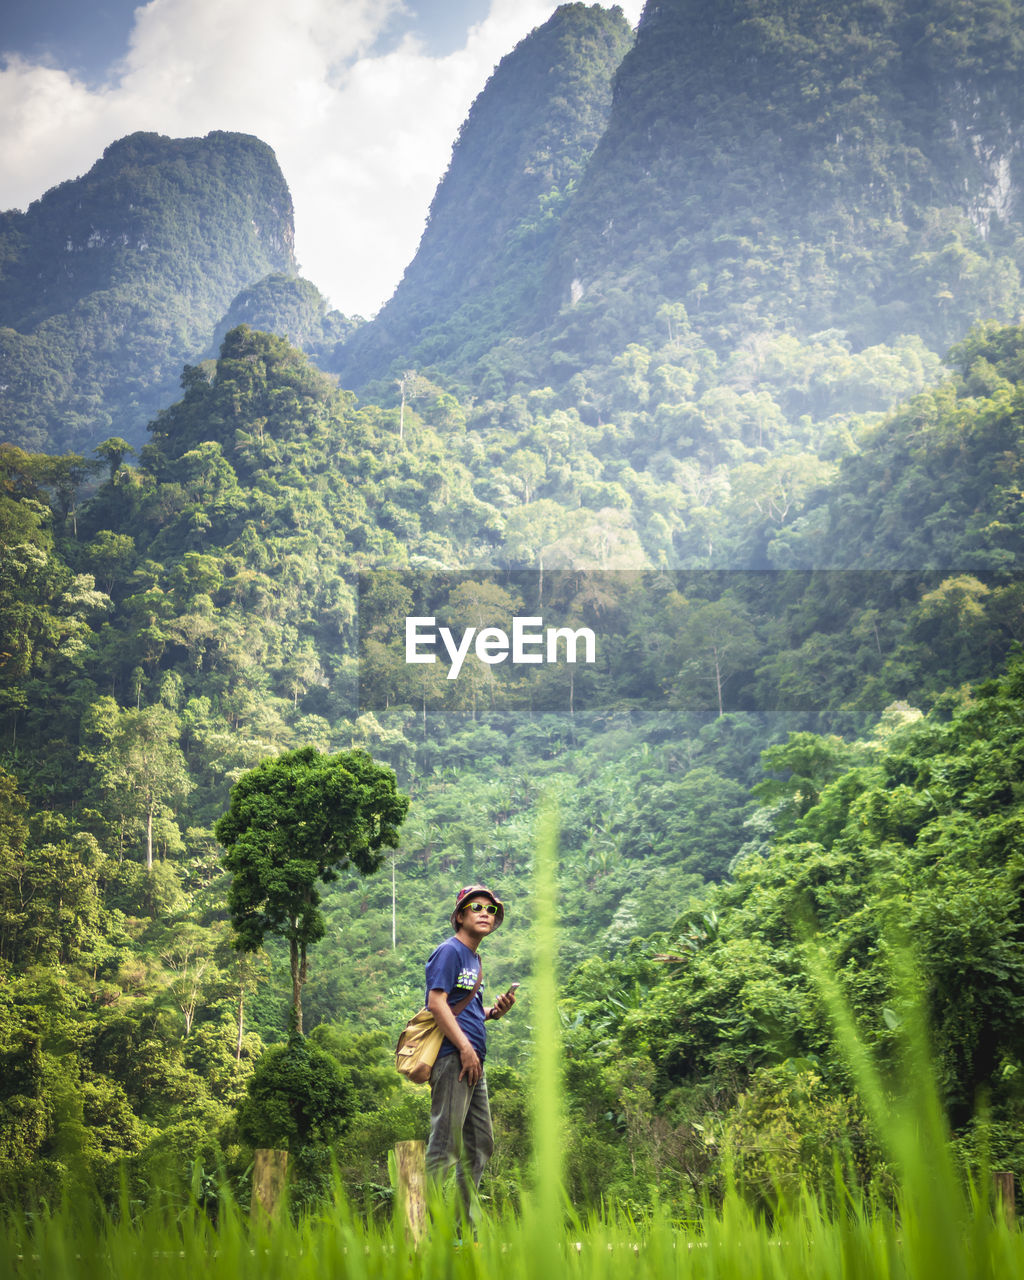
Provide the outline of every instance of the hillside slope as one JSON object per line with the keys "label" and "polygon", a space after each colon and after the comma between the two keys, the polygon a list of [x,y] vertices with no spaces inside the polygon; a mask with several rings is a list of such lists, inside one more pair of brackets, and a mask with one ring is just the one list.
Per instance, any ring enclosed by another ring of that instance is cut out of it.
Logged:
{"label": "hillside slope", "polygon": [[272,272],[295,273],[293,213],[289,191],[270,147],[251,136],[220,132],[203,138],[175,139],[139,132],[112,144],[85,176],[60,184],[24,211],[0,215],[0,417],[4,438],[31,449],[86,451],[112,432],[137,444],[149,419],[176,395],[181,364],[205,350],[216,322],[242,288]]}
{"label": "hillside slope", "polygon": [[[702,338],[720,354],[764,330],[806,337],[835,328],[858,350],[916,333],[937,353],[962,339],[975,321],[1016,321],[1024,301],[1022,40],[1024,9],[1019,0],[996,6],[945,0],[924,10],[913,0],[824,5],[816,1],[648,0],[634,43],[618,68],[608,123],[572,188],[556,182],[559,197],[540,194],[544,210],[507,198],[545,137],[541,119],[565,99],[542,100],[530,78],[532,59],[566,9],[507,58],[466,121],[417,255],[389,306],[339,354],[337,365],[353,386],[404,362],[448,373],[481,387],[494,365],[553,386],[637,343],[649,344],[660,328],[659,308],[683,307]],[[570,5],[577,58],[596,56],[579,29],[594,13]],[[566,170],[579,174],[579,146]],[[489,145],[515,131],[513,145]]]}
{"label": "hillside slope", "polygon": [[923,8],[913,0],[824,5],[816,1],[650,0],[617,80],[611,119],[575,199],[561,222],[551,283],[553,305],[589,305],[607,325],[610,311],[626,331],[649,322],[659,301],[683,302],[703,331],[726,345],[766,321],[806,334],[835,326],[861,346],[913,331],[940,350],[960,338],[976,319],[1014,319],[1021,305],[1024,104],[1018,89],[1024,65],[1024,10],[1018,0],[997,6],[947,0]]}
{"label": "hillside slope", "polygon": [[420,246],[396,293],[374,322],[337,351],[336,366],[349,385],[384,373],[393,360],[433,364],[459,352],[461,359],[481,355],[498,341],[514,318],[524,323],[534,314],[540,277],[560,214],[607,123],[613,76],[633,37],[621,9],[576,3],[564,5],[503,58],[473,105],[454,146],[450,167],[435,195]]}

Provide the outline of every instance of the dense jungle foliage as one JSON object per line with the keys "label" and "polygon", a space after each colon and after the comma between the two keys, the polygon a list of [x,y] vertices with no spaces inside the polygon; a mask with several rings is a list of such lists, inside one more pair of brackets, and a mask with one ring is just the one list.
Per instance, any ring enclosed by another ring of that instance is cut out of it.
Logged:
{"label": "dense jungle foliage", "polygon": [[[3,1002],[4,1182],[12,1198],[50,1192],[83,1166],[110,1186],[124,1156],[139,1188],[198,1158],[242,1178],[259,1121],[238,1110],[263,1049],[286,1042],[290,983],[285,947],[241,955],[231,949],[226,880],[213,830],[235,778],[284,748],[365,749],[393,768],[413,803],[388,875],[343,877],[326,898],[326,938],[312,950],[304,1002],[310,1061],[298,1078],[326,1109],[294,1132],[307,1193],[323,1182],[333,1148],[358,1195],[385,1194],[388,1146],[425,1128],[425,1097],[393,1075],[389,1046],[419,1000],[423,958],[444,932],[454,888],[475,877],[500,884],[510,918],[488,948],[488,983],[524,982],[519,1009],[495,1033],[489,1076],[500,1133],[491,1194],[514,1197],[525,1157],[531,959],[529,885],[534,805],[549,794],[561,808],[560,903],[570,1122],[567,1171],[574,1196],[643,1202],[653,1184],[691,1211],[733,1149],[756,1196],[780,1168],[829,1171],[834,1145],[848,1139],[865,1179],[886,1177],[798,958],[803,930],[816,926],[832,948],[851,999],[884,1050],[901,1001],[886,959],[904,933],[914,942],[930,996],[945,1099],[965,1156],[973,1155],[976,1091],[988,1090],[996,1151],[1017,1159],[1020,1098],[1019,764],[1023,585],[1013,571],[789,572],[657,570],[627,505],[571,508],[564,490],[515,505],[493,458],[546,438],[554,481],[603,496],[630,471],[615,449],[545,393],[517,406],[519,428],[494,422],[499,406],[466,404],[430,386],[402,410],[360,406],[283,339],[241,328],[229,332],[217,363],[185,369],[182,400],[160,415],[134,467],[114,446],[101,449],[106,478],[81,502],[59,459],[3,447]],[[490,621],[554,610],[601,635],[595,665],[542,667],[526,685],[513,667],[476,667],[457,682],[400,660],[404,617],[424,612],[470,626],[483,608]],[[959,371],[919,401],[917,455],[929,459],[968,422],[1001,450],[1019,410],[1021,329],[976,333],[950,363],[996,370],[988,398]],[[572,524],[528,556],[516,518],[533,506]],[[859,455],[838,464],[834,486],[814,492],[815,510],[849,510]],[[607,392],[631,395],[628,364]],[[897,438],[906,408],[877,430]],[[954,539],[935,563],[962,555]]]}
{"label": "dense jungle foliage", "polygon": [[[1024,1168],[1020,759],[1024,720],[1021,434],[1024,350],[1013,193],[1018,98],[1003,91],[1020,53],[1003,28],[1016,6],[949,4],[929,23],[906,2],[836,8],[797,6],[704,6],[651,3],[625,60],[622,14],[570,4],[504,61],[465,125],[418,257],[389,310],[368,326],[341,317],[291,271],[288,193],[262,144],[218,134],[197,145],[134,135],[108,151],[94,188],[79,179],[4,222],[4,352],[37,341],[40,395],[9,402],[0,454],[0,1185],[5,1203],[25,1207],[92,1180],[108,1198],[190,1183],[211,1204],[219,1166],[244,1199],[252,1147],[287,1140],[299,1205],[329,1187],[332,1156],[357,1201],[389,1203],[388,1149],[426,1131],[426,1097],[392,1071],[393,1040],[422,1000],[423,960],[446,932],[455,889],[477,879],[499,888],[509,914],[483,955],[491,991],[521,981],[519,1006],[492,1033],[488,1074],[499,1139],[486,1194],[515,1206],[528,1160],[535,956],[530,896],[537,805],[554,800],[560,820],[557,914],[566,1095],[565,1171],[573,1202],[693,1216],[725,1195],[728,1167],[755,1209],[807,1178],[829,1197],[836,1152],[868,1195],[891,1196],[895,1176],[806,965],[808,938],[818,941],[883,1068],[897,1078],[915,984],[901,975],[911,955],[932,1029],[938,1087],[961,1165]],[[228,878],[214,828],[247,771],[289,751],[370,752],[411,800],[398,845],[375,875],[347,870],[323,889],[324,935],[310,947],[302,1039],[288,1037],[293,980],[286,944],[233,948]],[[175,240],[95,242],[96,276],[71,277],[51,254],[52,289],[30,316],[19,276],[44,212],[53,244],[85,234],[60,203],[97,191],[123,161],[125,190],[149,189],[137,218],[172,224],[209,200],[215,235],[188,271],[232,283],[188,323],[165,278]],[[529,615],[596,632],[596,661],[523,668],[468,660],[460,676],[403,660],[404,619],[429,615],[457,632]],[[141,442],[133,416],[163,375],[168,317],[191,357]],[[476,239],[458,235],[464,194],[482,171],[505,193]],[[107,289],[136,297],[149,354],[105,328]],[[416,328],[445,267],[466,283],[431,332]],[[46,371],[72,315],[81,368],[63,390]],[[331,372],[347,350],[377,382],[360,398]],[[140,369],[98,372],[86,330]],[[941,115],[956,84],[976,86],[970,120]],[[770,177],[792,167],[809,199],[800,211]],[[257,251],[246,228],[270,193],[271,224]],[[924,136],[938,118],[960,122],[951,137]]]}

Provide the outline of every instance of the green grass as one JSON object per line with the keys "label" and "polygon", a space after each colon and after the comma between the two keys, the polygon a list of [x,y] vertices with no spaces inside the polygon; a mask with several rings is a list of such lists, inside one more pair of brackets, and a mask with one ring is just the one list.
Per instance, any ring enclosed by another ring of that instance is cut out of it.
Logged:
{"label": "green grass", "polygon": [[295,1223],[285,1220],[266,1228],[255,1226],[230,1202],[225,1202],[216,1228],[198,1206],[182,1214],[147,1213],[133,1220],[78,1215],[69,1207],[20,1225],[11,1224],[0,1265],[4,1274],[53,1280],[158,1280],[283,1276],[290,1280],[500,1276],[507,1280],[544,1280],[551,1275],[582,1276],[592,1280],[624,1274],[660,1280],[688,1277],[728,1280],[828,1280],[971,1277],[1005,1280],[1024,1273],[1024,1236],[997,1221],[986,1205],[973,1204],[957,1192],[953,1222],[946,1215],[952,1200],[941,1194],[931,1211],[905,1201],[895,1209],[871,1209],[854,1201],[841,1216],[827,1214],[813,1197],[780,1214],[770,1227],[755,1218],[736,1194],[729,1194],[720,1210],[707,1212],[700,1230],[683,1230],[657,1213],[643,1223],[598,1216],[545,1236],[546,1224],[530,1214],[484,1218],[478,1245],[455,1248],[449,1230],[435,1228],[417,1251],[395,1227],[370,1225],[340,1205]]}
{"label": "green grass", "polygon": [[557,823],[552,812],[544,811],[538,824],[533,911],[537,964],[531,990],[536,1042],[533,1086],[535,1159],[522,1213],[483,1214],[477,1244],[457,1248],[444,1206],[434,1204],[435,1224],[417,1249],[399,1224],[369,1222],[346,1205],[338,1180],[329,1206],[294,1221],[286,1212],[274,1223],[254,1221],[226,1194],[213,1221],[196,1200],[137,1211],[124,1200],[114,1213],[85,1198],[31,1217],[8,1219],[0,1252],[0,1275],[47,1280],[173,1280],[283,1277],[289,1280],[435,1280],[501,1276],[501,1280],[546,1280],[553,1277],[725,1280],[1000,1280],[1024,1274],[1024,1235],[993,1212],[986,1195],[964,1187],[954,1167],[932,1074],[912,976],[905,976],[904,1093],[896,1099],[863,1044],[823,953],[808,946],[808,959],[865,1103],[900,1180],[892,1203],[874,1202],[843,1185],[840,1173],[829,1198],[809,1193],[778,1206],[770,1222],[756,1215],[733,1188],[720,1206],[706,1205],[700,1224],[679,1224],[657,1211],[640,1221],[611,1213],[579,1219],[564,1199],[560,1179],[564,1126],[559,1084],[560,1046],[555,1000]]}

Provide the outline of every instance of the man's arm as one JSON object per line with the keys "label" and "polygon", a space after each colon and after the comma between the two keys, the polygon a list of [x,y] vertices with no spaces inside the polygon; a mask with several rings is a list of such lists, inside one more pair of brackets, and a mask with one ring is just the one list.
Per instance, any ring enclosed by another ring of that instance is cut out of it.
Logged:
{"label": "man's arm", "polygon": [[444,1034],[455,1046],[460,1055],[462,1067],[459,1077],[460,1082],[467,1075],[470,1086],[476,1086],[482,1074],[482,1065],[479,1057],[465,1033],[459,1025],[448,1003],[447,991],[440,989],[431,989],[428,994],[427,1006]]}

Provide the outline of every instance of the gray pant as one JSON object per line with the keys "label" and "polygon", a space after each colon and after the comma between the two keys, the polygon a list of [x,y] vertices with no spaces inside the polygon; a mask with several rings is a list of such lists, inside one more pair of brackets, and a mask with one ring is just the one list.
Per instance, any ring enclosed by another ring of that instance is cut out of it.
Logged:
{"label": "gray pant", "polygon": [[478,1186],[484,1169],[493,1150],[493,1136],[486,1081],[483,1073],[475,1086],[470,1086],[466,1077],[460,1082],[461,1060],[459,1053],[450,1053],[436,1060],[430,1077],[431,1099],[431,1124],[426,1156],[427,1178],[441,1180],[454,1161],[461,1200],[466,1215],[471,1219],[471,1192],[467,1176],[472,1180],[473,1192]]}

